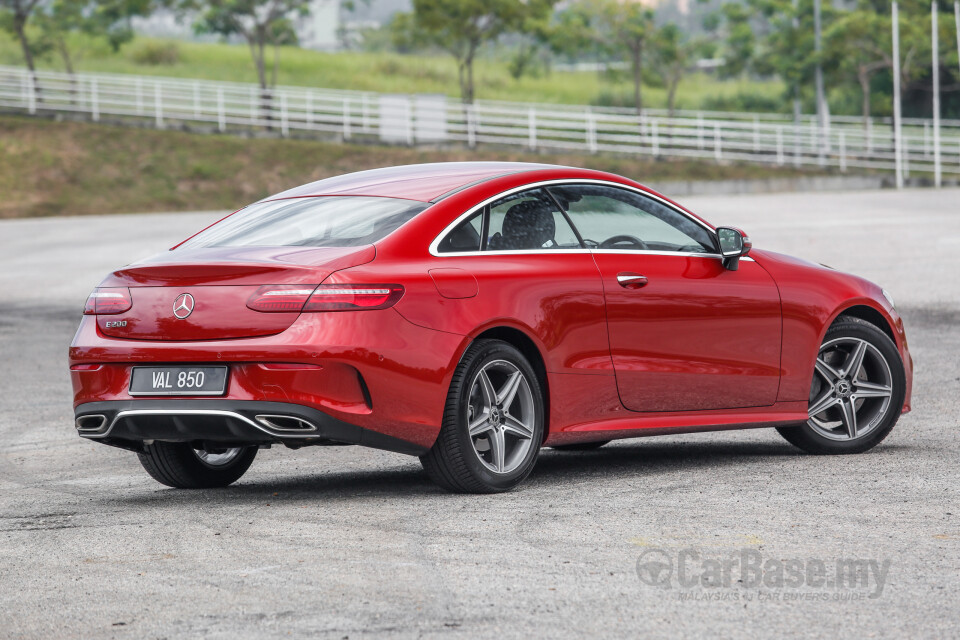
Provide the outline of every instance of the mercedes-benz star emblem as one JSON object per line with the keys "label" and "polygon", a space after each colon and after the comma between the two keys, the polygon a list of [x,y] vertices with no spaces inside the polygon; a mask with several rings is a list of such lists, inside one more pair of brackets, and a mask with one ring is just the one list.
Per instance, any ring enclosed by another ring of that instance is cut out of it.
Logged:
{"label": "mercedes-benz star emblem", "polygon": [[179,295],[176,299],[173,306],[173,312],[176,318],[180,319],[184,319],[190,316],[195,307],[195,301],[192,295],[188,293],[184,293]]}

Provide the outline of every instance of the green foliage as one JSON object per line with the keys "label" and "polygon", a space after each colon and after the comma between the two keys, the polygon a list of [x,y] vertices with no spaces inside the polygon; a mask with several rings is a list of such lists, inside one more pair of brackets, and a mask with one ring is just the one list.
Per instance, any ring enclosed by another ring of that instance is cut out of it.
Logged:
{"label": "green foliage", "polygon": [[740,112],[782,112],[787,110],[787,106],[781,96],[765,94],[754,91],[739,91],[733,94],[708,96],[704,99],[701,105],[701,109],[708,110]]}
{"label": "green foliage", "polygon": [[413,0],[413,14],[406,16],[402,14],[394,19],[391,29],[396,35],[395,41],[408,47],[417,42],[446,50],[457,61],[461,98],[464,103],[472,103],[475,97],[474,64],[479,48],[507,33],[520,33],[533,31],[546,18],[555,0]]}
{"label": "green foliage", "polygon": [[401,12],[394,15],[381,31],[385,32],[389,39],[393,49],[399,54],[407,54],[422,51],[425,45],[422,39],[422,34],[417,32],[415,19],[412,13]]}
{"label": "green foliage", "polygon": [[[888,77],[893,68],[890,0],[858,0],[851,9],[842,9],[833,3],[823,2],[823,47],[819,56],[815,52],[813,24],[813,0],[747,0],[725,4],[709,23],[723,44],[721,55],[727,60],[723,71],[728,78],[750,73],[780,78],[788,88],[790,98],[809,103],[815,66],[820,62],[826,76],[831,111],[869,115],[877,108],[882,113],[889,113],[890,83],[879,79]],[[906,95],[923,87],[929,88],[930,32],[930,4],[924,0],[905,0],[900,2],[901,81]],[[941,70],[949,84],[950,77],[960,80],[954,65],[956,45],[951,16],[952,3],[944,2],[940,14]],[[874,93],[879,96],[880,107],[875,107],[872,100]]]}
{"label": "green foliage", "polygon": [[569,5],[565,10],[555,13],[552,19],[541,33],[542,38],[554,53],[574,58],[599,52],[602,44],[597,32],[595,24],[597,19],[596,11],[591,3],[581,1]]}
{"label": "green foliage", "polygon": [[638,114],[642,112],[643,105],[642,94],[642,84],[646,49],[655,35],[654,12],[638,3],[624,2],[617,0],[592,0],[595,4],[601,33],[609,34],[604,39],[603,46],[610,55],[628,61],[632,71],[635,107]]}
{"label": "green foliage", "polygon": [[543,55],[538,41],[531,39],[523,39],[515,49],[513,54],[507,62],[507,68],[510,75],[514,80],[518,80],[525,76],[540,77],[549,72],[549,61]]}
{"label": "green foliage", "polygon": [[592,54],[600,59],[621,61],[629,64],[633,82],[633,103],[638,113],[642,111],[642,91],[645,58],[647,50],[655,36],[654,12],[637,2],[622,2],[618,0],[577,0],[555,18],[543,32],[543,37],[550,45],[554,52],[573,57]]}
{"label": "green foliage", "polygon": [[196,32],[221,35],[225,37],[240,36],[247,42],[257,73],[260,86],[266,88],[275,82],[276,72],[268,83],[265,55],[267,46],[274,46],[274,69],[277,64],[278,49],[279,45],[296,44],[296,38],[292,23],[294,17],[308,15],[310,0],[271,0],[265,3],[261,0],[175,0],[175,5],[181,13],[189,14],[199,10],[201,15],[194,24]]}
{"label": "green foliage", "polygon": [[115,52],[134,37],[130,23],[131,18],[149,14],[155,7],[154,0],[50,0],[43,2],[36,0],[0,0],[0,28],[14,35],[20,42],[23,56],[28,68],[33,69],[35,65],[34,58],[54,51],[60,56],[69,72],[73,71],[73,55],[70,49],[70,35],[80,33],[105,40]]}
{"label": "green foliage", "polygon": [[710,42],[702,38],[690,39],[675,23],[668,23],[655,32],[653,42],[653,51],[652,62],[657,75],[661,80],[667,91],[667,107],[672,115],[675,108],[676,91],[681,80],[693,66],[698,58],[708,55],[712,48]]}
{"label": "green foliage", "polygon": [[[331,53],[281,46],[277,77],[279,84],[393,93],[435,93],[458,98],[457,68],[452,56],[429,54],[404,55],[355,51]],[[138,74],[251,83],[258,80],[247,45],[175,41],[138,37],[115,55],[104,41],[81,34],[71,34],[71,47],[84,53],[76,62],[77,71]],[[618,105],[632,107],[632,82],[627,73],[616,77],[605,77],[593,71],[565,71],[554,68],[550,74],[526,75],[515,81],[510,75],[505,61],[486,55],[475,60],[475,79],[485,99],[572,104],[601,103],[600,94],[605,94]],[[678,87],[677,106],[697,110],[708,97],[732,95],[739,91],[778,95],[784,88],[777,80],[759,80],[746,77],[720,80],[715,75],[697,72],[685,77]],[[176,63],[152,66],[136,63],[131,54],[147,43],[160,47],[173,43],[180,52]],[[23,64],[19,45],[5,34],[0,34],[0,64]],[[651,107],[666,107],[666,90],[651,85],[652,68],[645,78],[644,102]],[[58,58],[49,57],[39,61],[40,68],[64,69]]]}
{"label": "green foliage", "polygon": [[35,58],[46,50],[42,43],[32,42],[28,30],[28,24],[39,6],[39,0],[0,0],[0,27],[19,41],[25,64],[32,72],[35,68]]}
{"label": "green foliage", "polygon": [[139,42],[129,50],[128,54],[130,59],[135,63],[139,65],[158,66],[167,66],[177,64],[180,60],[180,46],[175,42],[151,40],[144,40]]}
{"label": "green foliage", "polygon": [[717,29],[726,24],[725,42],[726,48],[723,72],[728,76],[735,76],[744,72],[754,59],[755,55],[756,42],[754,34],[754,28],[751,22],[751,13],[745,5],[730,3],[723,5],[714,25]]}

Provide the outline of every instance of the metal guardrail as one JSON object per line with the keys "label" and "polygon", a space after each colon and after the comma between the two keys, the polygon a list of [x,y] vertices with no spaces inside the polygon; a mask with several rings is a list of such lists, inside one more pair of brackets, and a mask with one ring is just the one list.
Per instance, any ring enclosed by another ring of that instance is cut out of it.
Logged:
{"label": "metal guardrail", "polygon": [[[115,74],[69,74],[46,71],[31,74],[21,68],[0,66],[0,108],[32,114],[56,112],[87,114],[94,122],[106,117],[152,122],[158,129],[173,125],[203,126],[217,131],[268,130],[287,137],[293,133],[331,135],[347,140],[363,139],[402,144],[433,144],[498,145],[537,150],[620,153],[658,157],[679,157],[778,165],[895,170],[893,128],[881,121],[836,116],[821,130],[812,116],[795,122],[782,115],[715,112],[678,112],[673,115],[650,109],[641,116],[623,109],[485,101],[466,106],[440,95],[401,95],[282,86],[266,90],[251,84]],[[928,120],[904,121],[904,166],[906,172],[933,172],[933,141]],[[941,130],[942,172],[960,175],[960,121],[943,121]]]}

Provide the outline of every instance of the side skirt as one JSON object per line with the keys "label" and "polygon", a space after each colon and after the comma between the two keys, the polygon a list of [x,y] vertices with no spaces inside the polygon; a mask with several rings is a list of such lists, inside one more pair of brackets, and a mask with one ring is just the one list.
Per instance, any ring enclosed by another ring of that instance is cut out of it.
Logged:
{"label": "side skirt", "polygon": [[543,446],[561,445],[640,437],[715,431],[792,426],[803,424],[808,418],[808,402],[780,402],[770,407],[752,408],[718,411],[663,413],[648,413],[629,412],[621,417],[598,422],[582,423],[551,429]]}

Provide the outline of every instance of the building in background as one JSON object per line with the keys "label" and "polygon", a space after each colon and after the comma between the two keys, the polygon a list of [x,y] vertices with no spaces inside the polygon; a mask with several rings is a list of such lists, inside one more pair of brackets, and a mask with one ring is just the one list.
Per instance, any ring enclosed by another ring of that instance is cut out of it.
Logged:
{"label": "building in background", "polygon": [[318,50],[336,50],[340,48],[341,37],[341,0],[311,0],[309,15],[296,21],[298,39],[301,47]]}

